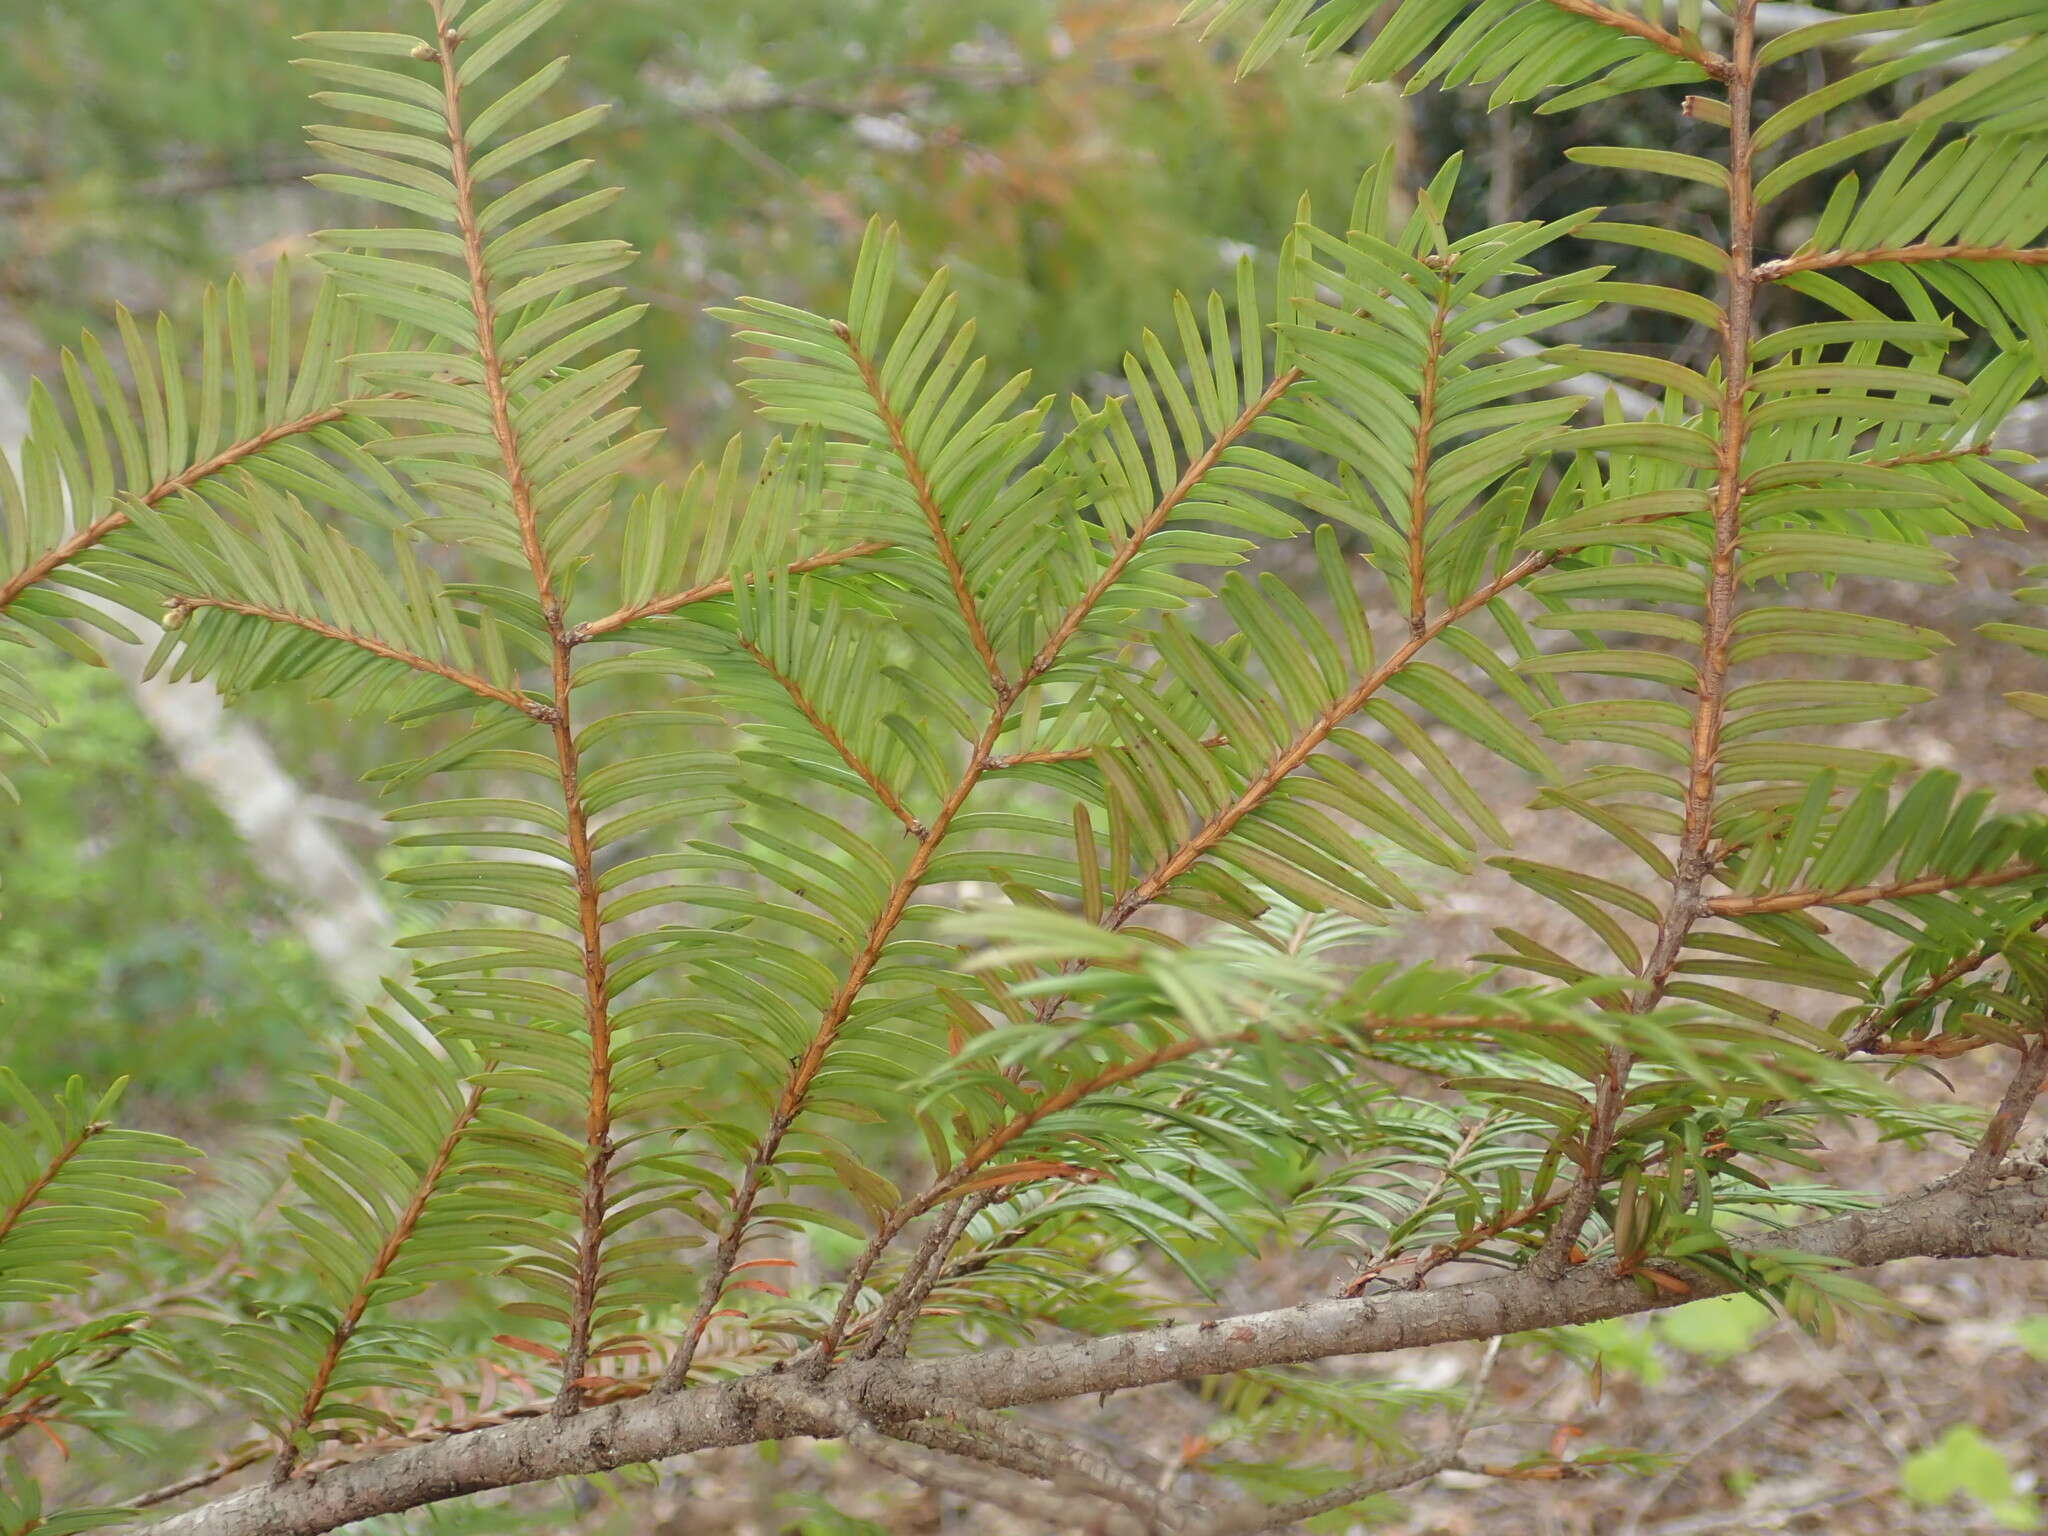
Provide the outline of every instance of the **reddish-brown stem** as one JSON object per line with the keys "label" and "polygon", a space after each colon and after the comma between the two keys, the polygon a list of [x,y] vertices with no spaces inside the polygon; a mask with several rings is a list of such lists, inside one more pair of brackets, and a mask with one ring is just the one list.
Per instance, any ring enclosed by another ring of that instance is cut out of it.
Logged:
{"label": "reddish-brown stem", "polygon": [[[1023,752],[989,759],[985,767],[992,772],[1030,765],[1063,763],[1090,759],[1103,750],[1116,750],[1116,743],[1089,745],[1071,748]],[[1197,744],[1206,748],[1224,747],[1229,743],[1227,736],[1215,735],[1203,739]]]}
{"label": "reddish-brown stem", "polygon": [[841,759],[867,786],[877,799],[912,835],[921,839],[927,836],[927,828],[903,803],[892,787],[872,768],[853,751],[830,721],[813,705],[794,678],[787,675],[754,643],[743,638],[737,642],[782,689],[805,719]]}
{"label": "reddish-brown stem", "polygon": [[1300,368],[1290,368],[1277,374],[1265,390],[1238,415],[1187,468],[1120,548],[1081,599],[1068,610],[1026,670],[1026,680],[1034,679],[1048,670],[1101,599],[1118,580],[1152,534],[1168,521],[1174,511],[1214,468],[1228,448],[1245,435],[1303,376]]}
{"label": "reddish-brown stem", "polygon": [[980,658],[998,698],[1003,697],[1011,687],[998,660],[955,545],[923,466],[908,439],[902,419],[890,400],[879,372],[859,345],[848,325],[836,320],[831,328],[852,357],[926,522],[975,651]]}
{"label": "reddish-brown stem", "polygon": [[2048,265],[2048,247],[2019,247],[1916,243],[1898,247],[1825,251],[1778,259],[1758,265],[1754,275],[1758,282],[1775,281],[1796,273],[1893,263],[1921,263],[1941,261],[2004,262],[2025,265]]}
{"label": "reddish-brown stem", "polygon": [[607,972],[598,889],[570,710],[572,644],[541,537],[533,491],[512,419],[511,404],[496,339],[496,315],[461,108],[461,91],[455,56],[461,37],[446,19],[443,0],[432,0],[445,120],[451,154],[450,175],[476,327],[478,361],[512,507],[550,641],[553,714],[550,724],[564,805],[567,848],[576,890],[590,1064],[585,1133],[585,1165],[567,1343],[562,1357],[563,1383],[552,1410],[558,1418],[573,1414],[581,1404],[599,1283],[609,1169],[615,1149],[612,1139],[612,1051]]}
{"label": "reddish-brown stem", "polygon": [[214,609],[285,625],[348,644],[369,653],[443,679],[482,697],[507,705],[540,720],[551,720],[553,706],[498,686],[481,677],[316,618],[266,606],[217,597],[180,594],[167,599],[168,614],[175,615],[203,609]]}
{"label": "reddish-brown stem", "polygon": [[1171,854],[1121,897],[1105,917],[1104,926],[1118,928],[1143,907],[1158,898],[1176,880],[1228,836],[1245,816],[1257,808],[1280,781],[1300,767],[1339,725],[1354,714],[1438,635],[1556,560],[1560,551],[1542,551],[1527,557],[1424,625],[1356,686],[1316,718],[1286,749],[1269,762],[1234,801],[1216,812]]}
{"label": "reddish-brown stem", "polygon": [[1559,8],[1646,41],[1667,53],[1696,64],[1712,78],[1725,81],[1731,79],[1735,66],[1731,59],[1706,49],[1695,40],[1681,36],[1631,13],[1590,0],[1549,0]]}
{"label": "reddish-brown stem", "polygon": [[[1844,1037],[1842,1048],[1845,1055],[1864,1051],[1880,1054],[1957,1054],[1985,1043],[1981,1038],[1955,1049],[1937,1049],[1935,1042],[1884,1041],[1886,1031],[1928,1003],[1950,984],[1986,966],[2005,952],[2005,942],[1997,941],[1956,959],[1924,980],[1911,993],[1865,1015]],[[2026,931],[2033,934],[2048,926],[2048,914],[2031,922]]]}
{"label": "reddish-brown stem", "polygon": [[127,1508],[142,1509],[168,1502],[185,1494],[207,1488],[265,1459],[270,1453],[267,1442],[244,1449],[199,1471],[149,1490],[125,1501]]}
{"label": "reddish-brown stem", "polygon": [[[605,616],[576,625],[568,631],[567,639],[574,645],[597,639],[639,620],[666,615],[699,602],[729,595],[734,591],[734,579],[729,576],[709,581],[662,597],[623,607]],[[889,549],[886,541],[864,540],[849,546],[796,559],[780,569],[787,574],[798,575],[846,562]]]}
{"label": "reddish-brown stem", "polygon": [[775,1110],[733,1198],[732,1213],[715,1255],[700,1300],[678,1351],[665,1370],[660,1390],[673,1391],[684,1385],[691,1362],[743,1246],[755,1206],[784,1141],[803,1108],[810,1089],[886,945],[937,854],[948,829],[979,781],[985,762],[1008,717],[1009,697],[1002,697],[969,757],[966,769],[931,822],[905,870],[893,886],[803,1054],[794,1063]]}
{"label": "reddish-brown stem", "polygon": [[4,1212],[0,1212],[0,1240],[4,1240],[25,1214],[93,1137],[110,1128],[106,1122],[93,1122],[83,1126],[63,1144]]}
{"label": "reddish-brown stem", "polygon": [[[1024,1133],[1075,1104],[1208,1049],[1233,1049],[1259,1039],[1258,1031],[1247,1030],[1226,1036],[1186,1036],[1075,1081],[1035,1103],[983,1136],[940,1180],[890,1213],[851,1269],[834,1321],[816,1348],[828,1360],[851,1323],[852,1308],[871,1268],[910,1222],[960,1193],[963,1187]],[[1331,1044],[1354,1043],[1358,1034],[1388,1033],[1566,1032],[1570,1026],[1480,1015],[1362,1018],[1352,1022],[1352,1035],[1332,1037]]]}
{"label": "reddish-brown stem", "polygon": [[473,1085],[406,1204],[370,1263],[333,1330],[312,1375],[298,1411],[284,1435],[284,1444],[270,1478],[273,1484],[286,1482],[300,1460],[300,1450],[294,1440],[316,1422],[334,1371],[369,1306],[375,1286],[385,1277],[414,1232],[445,1175],[460,1141],[476,1118],[486,1089]]}
{"label": "reddish-brown stem", "polygon": [[1715,916],[1738,916],[1796,911],[1818,906],[1850,907],[1968,888],[1993,887],[2017,882],[2048,873],[2048,868],[2032,863],[2021,863],[1964,877],[1928,876],[1911,880],[1831,890],[1809,889],[1761,895],[1716,897],[1705,902],[1705,910]]}
{"label": "reddish-brown stem", "polygon": [[804,1053],[798,1058],[732,1202],[733,1212],[719,1243],[698,1304],[678,1350],[665,1369],[659,1390],[670,1393],[685,1385],[690,1365],[744,1244],[754,1209],[783,1142],[804,1106],[809,1089],[909,903],[923,883],[951,825],[986,772],[1016,698],[1055,664],[1062,650],[1151,535],[1159,529],[1231,445],[1248,432],[1302,375],[1298,368],[1283,372],[1227,426],[1133,531],[1087,591],[1065,612],[1052,634],[1014,682],[998,684],[995,704],[959,778],[878,914]]}
{"label": "reddish-brown stem", "polygon": [[[1643,963],[1632,1007],[1643,1013],[1659,1003],[1693,926],[1707,909],[1701,891],[1713,868],[1712,829],[1733,630],[1744,490],[1743,457],[1749,431],[1748,392],[1757,277],[1753,268],[1756,216],[1752,165],[1756,0],[1735,0],[1733,57],[1725,73],[1730,119],[1728,196],[1730,209],[1725,315],[1721,349],[1723,388],[1716,445],[1716,479],[1712,498],[1713,542],[1683,822],[1670,892],[1651,951]],[[1536,1263],[1551,1278],[1562,1273],[1574,1243],[1596,1204],[1624,1105],[1634,1056],[1622,1046],[1610,1046],[1581,1151],[1579,1174]]]}
{"label": "reddish-brown stem", "polygon": [[[275,425],[240,442],[232,444],[203,461],[148,488],[135,499],[150,507],[286,438],[301,434],[342,418],[347,410],[333,405]],[[130,522],[127,513],[117,507],[78,529],[0,584],[0,610],[4,610],[23,592]]]}
{"label": "reddish-brown stem", "polygon": [[[132,1333],[137,1325],[132,1317],[100,1325],[100,1330],[63,1354],[34,1359],[13,1379],[0,1384],[0,1407],[13,1402],[45,1377],[53,1374],[61,1363],[82,1351],[87,1344],[95,1344]],[[57,1396],[48,1392],[39,1394],[18,1409],[0,1412],[0,1442],[4,1442],[21,1429],[38,1421],[57,1406]],[[118,1347],[104,1352],[86,1367],[119,1358],[126,1350]]]}
{"label": "reddish-brown stem", "polygon": [[1437,296],[1425,346],[1418,398],[1414,457],[1411,465],[1407,531],[1410,587],[1408,621],[1411,634],[1419,637],[1426,630],[1426,542],[1431,456],[1444,328],[1450,309],[1451,285],[1447,278],[1440,277]]}
{"label": "reddish-brown stem", "polygon": [[[1415,1211],[1425,1211],[1437,1198],[1458,1166],[1468,1156],[1501,1112],[1495,1110],[1473,1122],[1456,1147],[1438,1170],[1427,1190],[1412,1206]],[[1360,1268],[1357,1274],[1336,1293],[1341,1296],[1356,1296],[1393,1261],[1396,1255],[1395,1239],[1391,1236]]]}
{"label": "reddish-brown stem", "polygon": [[[1401,1280],[1402,1289],[1420,1289],[1429,1275],[1439,1268],[1552,1210],[1570,1197],[1571,1185],[1559,1184],[1540,1198],[1470,1229],[1451,1242],[1438,1244],[1416,1260],[1414,1269]],[[1373,1281],[1396,1261],[1370,1264],[1337,1292],[1340,1297],[1353,1298],[1363,1295]]]}

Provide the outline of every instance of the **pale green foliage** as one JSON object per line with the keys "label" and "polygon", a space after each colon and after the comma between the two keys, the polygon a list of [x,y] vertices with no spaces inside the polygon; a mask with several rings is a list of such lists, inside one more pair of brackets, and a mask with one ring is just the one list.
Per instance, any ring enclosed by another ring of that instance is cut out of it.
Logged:
{"label": "pale green foliage", "polygon": [[[1919,1140],[1975,1128],[1872,1078],[1855,1051],[1908,1055],[2022,1043],[2042,1030],[2048,821],[1838,730],[1897,718],[1927,695],[1895,679],[1946,642],[1816,595],[1846,580],[1949,581],[1950,543],[2039,503],[1984,449],[2047,360],[2048,267],[2010,246],[2048,226],[2036,124],[1995,75],[1930,94],[1886,170],[1842,192],[1808,248],[1748,277],[1748,251],[1594,214],[1468,231],[1444,227],[1459,167],[1399,197],[1390,163],[1366,174],[1347,218],[1302,214],[1224,293],[1178,302],[1125,358],[1125,394],[1063,403],[993,380],[944,272],[920,275],[889,228],[869,229],[839,317],[759,299],[717,313],[736,328],[747,391],[783,433],[750,472],[738,446],[678,488],[627,494],[647,448],[618,273],[631,258],[579,228],[611,199],[558,153],[590,114],[535,121],[558,70],[520,49],[561,0],[440,0],[420,31],[317,34],[324,183],[404,217],[322,240],[325,280],[294,365],[274,344],[259,395],[238,296],[195,368],[129,340],[140,403],[42,398],[21,491],[8,491],[9,568],[24,569],[81,526],[59,581],[139,611],[163,609],[167,663],[236,692],[293,681],[424,729],[419,755],[377,773],[417,850],[400,878],[446,915],[299,1127],[268,1291],[181,1336],[252,1408],[290,1471],[330,1443],[492,1411],[477,1372],[538,1356],[570,1406],[789,1359],[1026,1337],[1038,1321],[1110,1333],[1276,1249],[1340,1244],[1361,1288],[1451,1260],[1580,1255],[1684,1289],[1682,1267],[1825,1333],[1881,1298],[1770,1234],[1869,1201],[1818,1177],[1833,1125]],[[1617,91],[1728,76],[1713,12],[1679,6],[1679,31],[1634,12],[1518,0],[1398,5],[1354,70],[1561,107]],[[1335,1480],[1283,1472],[1273,1441],[1338,1439],[1386,1452],[1419,1402],[1263,1374],[1218,1389],[1229,1477],[1278,1496]],[[1504,951],[1478,964],[1412,964],[1398,926],[1486,860],[1558,910],[1565,946],[1498,929]],[[1603,267],[1545,276],[1535,257],[1570,236],[1674,253],[1718,280],[1782,281],[1823,317],[1751,336],[1702,292],[1614,281]],[[63,1175],[28,1203],[50,1234],[20,1262],[37,1299],[87,1279],[109,1227],[67,1213],[105,1208],[134,1230],[160,1191],[127,1166],[74,1190]],[[1597,872],[1494,851],[1508,839],[1467,770],[1476,752],[1599,833],[1615,856]],[[1546,342],[1552,329],[1609,310],[1652,311],[1732,335],[1707,369]],[[1870,66],[1887,78],[1970,44],[1984,0],[1929,6]],[[1374,7],[1287,0],[1258,12],[1249,61],[1292,36],[1330,53]],[[1586,153],[1589,163],[1733,187],[1718,162],[1633,150]],[[1578,374],[1650,387],[1649,417],[1559,391]],[[84,611],[34,585],[17,610],[34,634],[78,644],[57,622]],[[1758,197],[1835,162],[1768,152]],[[1294,539],[1305,581],[1232,569]],[[84,1101],[22,1143],[20,1189]],[[1889,957],[1873,964],[1816,916],[1871,925]],[[823,1284],[777,1283],[791,1247],[828,1260]],[[907,1229],[957,1220],[922,1264]],[[1892,256],[1902,240],[1994,247]]]}
{"label": "pale green foliage", "polygon": [[2037,1502],[2019,1489],[2009,1457],[1972,1425],[1959,1422],[1901,1464],[1899,1476],[1900,1488],[1910,1502],[1921,1508],[1937,1508],[1959,1500],[1981,1509],[2000,1529],[2036,1530],[2043,1524]]}

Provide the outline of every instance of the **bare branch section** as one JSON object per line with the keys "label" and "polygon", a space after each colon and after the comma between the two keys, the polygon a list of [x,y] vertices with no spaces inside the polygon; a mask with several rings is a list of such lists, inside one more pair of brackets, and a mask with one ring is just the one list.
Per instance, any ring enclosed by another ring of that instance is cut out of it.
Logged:
{"label": "bare branch section", "polygon": [[[577,625],[567,632],[567,639],[573,645],[600,638],[639,620],[671,614],[695,603],[732,594],[735,584],[732,577],[723,577],[639,604],[629,605],[597,619]],[[849,546],[801,558],[781,568],[785,574],[798,575],[840,564],[890,548],[886,541],[864,540]]]}
{"label": "bare branch section", "polygon": [[1969,888],[1986,888],[2016,883],[2048,873],[2040,864],[2020,863],[1963,877],[1930,876],[1906,881],[1832,890],[1808,889],[1757,896],[1729,896],[1713,898],[1706,903],[1706,910],[1715,916],[1735,916],[1790,912],[1818,906],[1850,907]]}
{"label": "bare branch section", "polygon": [[2048,1079],[2048,1036],[2036,1035],[2030,1038],[2020,1054],[2019,1062],[1998,1106],[1960,1176],[1965,1185],[1979,1189],[1996,1175]]}
{"label": "bare branch section", "polygon": [[[1641,1284],[1602,1265],[1583,1265],[1550,1282],[1527,1271],[1368,1301],[1335,1300],[1161,1328],[1139,1335],[1031,1346],[922,1361],[875,1360],[845,1366],[819,1387],[875,1422],[922,1419],[947,1401],[998,1410],[1264,1367],[1488,1338],[1651,1311],[1727,1291],[1727,1283],[1707,1271],[1684,1270],[1682,1293]],[[830,1418],[807,1406],[801,1383],[768,1372],[681,1394],[653,1395],[591,1409],[566,1420],[532,1418],[335,1468],[316,1479],[248,1490],[151,1527],[156,1536],[313,1536],[347,1524],[489,1489],[608,1470],[699,1450],[807,1434],[838,1435]],[[1864,1268],[1908,1258],[2048,1257],[2048,1174],[2037,1170],[1994,1178],[1983,1190],[1952,1180],[1895,1203],[1774,1234],[1770,1244]]]}
{"label": "bare branch section", "polygon": [[538,720],[553,720],[553,707],[441,662],[393,646],[375,637],[342,628],[317,618],[267,606],[210,596],[178,595],[167,600],[168,627],[177,628],[178,616],[197,610],[211,609],[252,617],[301,630],[347,644],[384,659],[394,661],[422,673],[439,677],[481,697],[507,705]]}
{"label": "bare branch section", "polygon": [[1754,275],[1758,282],[1776,281],[1796,273],[1888,264],[1914,264],[1943,261],[2048,265],[2048,247],[2020,247],[1917,243],[1903,246],[1817,252],[1767,262],[1757,266]]}
{"label": "bare branch section", "polygon": [[[306,433],[346,416],[346,407],[336,404],[275,425],[240,442],[232,444],[207,459],[151,486],[135,499],[151,507],[285,439]],[[0,584],[0,610],[4,610],[26,589],[47,578],[52,572],[96,545],[131,521],[124,510],[117,508],[89,522]]]}

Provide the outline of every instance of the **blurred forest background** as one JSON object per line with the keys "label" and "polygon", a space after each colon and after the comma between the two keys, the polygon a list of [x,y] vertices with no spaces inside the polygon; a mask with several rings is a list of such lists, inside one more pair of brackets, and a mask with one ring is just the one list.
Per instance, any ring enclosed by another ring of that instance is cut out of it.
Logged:
{"label": "blurred forest background", "polygon": [[[1180,0],[582,0],[552,30],[575,64],[556,88],[563,108],[607,101],[612,115],[581,146],[626,193],[608,223],[644,253],[626,279],[644,304],[642,397],[669,434],[647,473],[662,476],[760,428],[738,403],[724,329],[702,311],[745,292],[831,312],[871,212],[900,221],[912,262],[950,267],[997,369],[1033,368],[1037,392],[1116,393],[1123,351],[1169,317],[1173,292],[1221,285],[1240,256],[1271,257],[1304,195],[1341,211],[1360,173],[1392,146],[1411,183],[1455,151],[1467,155],[1455,226],[1559,215],[1603,195],[1621,217],[1708,234],[1709,188],[1695,206],[1646,179],[1633,205],[1615,196],[1616,176],[1563,158],[1581,140],[1712,152],[1712,129],[1676,117],[1663,97],[1629,97],[1567,120],[1487,115],[1483,94],[1342,93],[1343,61],[1312,69],[1286,58],[1235,84],[1230,53],[1173,24]],[[388,875],[435,852],[398,845],[361,773],[400,754],[385,727],[279,691],[223,712],[209,689],[140,680],[147,637],[100,669],[43,648],[25,660],[61,718],[32,741],[0,740],[0,767],[24,802],[0,813],[0,1060],[39,1089],[133,1071],[130,1114],[220,1152],[267,1116],[283,1065],[323,1062],[405,931],[429,925]],[[1411,1501],[1409,1532],[1959,1531],[2037,1528],[2029,1468],[2048,1445],[2048,1305],[2018,1268],[1950,1278],[1928,1265],[1901,1292],[1919,1320],[1883,1340],[1828,1352],[1744,1312],[1606,1327],[1604,1380],[1567,1357],[1503,1385],[1512,1410],[1609,1443],[1692,1448],[1652,1477],[1555,1488],[1436,1489]],[[30,377],[50,374],[81,326],[111,330],[114,309],[196,311],[202,284],[238,274],[260,290],[318,227],[361,218],[304,184],[308,80],[289,67],[295,32],[385,25],[397,0],[5,0],[0,53],[0,443],[17,441]],[[1968,638],[1976,623],[2007,616],[2017,571],[2044,558],[2039,539],[1979,539],[1933,615],[1916,589],[1913,617],[1963,639],[1939,660],[1946,715],[1915,714],[1916,749],[2012,790],[2048,755],[2048,741],[1991,702],[2003,688],[2035,686],[2012,651]],[[751,1532],[934,1531],[912,1500],[872,1510],[885,1524],[827,1524],[847,1492],[824,1458],[798,1477],[749,1454],[692,1463],[640,1518],[587,1530]],[[1482,889],[1417,938],[1449,956],[1484,948],[1491,913]],[[1563,246],[1553,257],[1685,286],[1689,269],[1653,252]],[[1789,251],[1815,211],[1788,197],[1767,246]],[[2012,441],[2048,448],[2048,411],[2035,404]],[[1699,367],[1705,360],[1675,322],[1665,354]],[[1767,27],[1812,19],[1799,5],[1765,5]],[[1908,104],[1882,91],[1858,107],[1876,121]],[[1913,1180],[1910,1152],[1858,1149],[1893,1162],[1902,1187]],[[1481,784],[1507,815],[1518,785]],[[1426,1358],[1398,1367],[1434,1385]]]}

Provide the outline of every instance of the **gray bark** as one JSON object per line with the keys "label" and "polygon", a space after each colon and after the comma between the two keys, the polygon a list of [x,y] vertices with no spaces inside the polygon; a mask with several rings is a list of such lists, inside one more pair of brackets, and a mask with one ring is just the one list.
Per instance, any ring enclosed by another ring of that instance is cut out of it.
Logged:
{"label": "gray bark", "polygon": [[[1481,1339],[1655,1310],[1729,1289],[1710,1275],[1685,1270],[1692,1291],[1684,1297],[1590,1264],[1552,1281],[1522,1270],[1470,1283],[1367,1300],[1331,1300],[1102,1339],[987,1351],[937,1359],[858,1361],[813,1384],[773,1371],[667,1396],[650,1396],[585,1411],[568,1418],[523,1420],[369,1458],[280,1486],[252,1488],[151,1526],[154,1536],[312,1536],[350,1523],[475,1492],[796,1435],[835,1437],[846,1423],[924,1418],[948,1402],[997,1409],[1093,1395],[1254,1368]],[[2048,1168],[2036,1162],[2008,1168],[1985,1189],[1955,1178],[1892,1204],[1771,1235],[1770,1246],[1837,1258],[1859,1269],[1907,1258],[2048,1257]]]}

